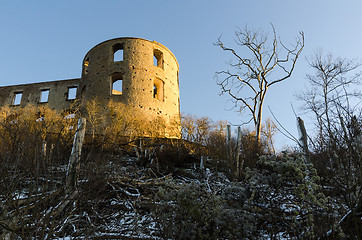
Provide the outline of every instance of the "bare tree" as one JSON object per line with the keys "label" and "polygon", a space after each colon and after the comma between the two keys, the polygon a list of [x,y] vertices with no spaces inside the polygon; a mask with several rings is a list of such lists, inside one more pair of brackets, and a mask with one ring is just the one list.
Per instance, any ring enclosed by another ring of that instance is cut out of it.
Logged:
{"label": "bare tree", "polygon": [[353,73],[353,71],[361,65],[354,59],[348,59],[339,57],[335,57],[330,53],[324,55],[321,49],[308,60],[310,67],[314,70],[314,74],[307,74],[306,76],[312,88],[308,89],[304,92],[297,95],[299,99],[305,102],[304,109],[305,110],[314,114],[316,121],[316,125],[318,129],[319,143],[326,143],[326,139],[330,138],[329,144],[334,144],[333,136],[335,132],[333,128],[340,125],[340,119],[339,115],[343,112],[353,112],[352,106],[354,97],[356,100],[361,98],[361,93],[352,87],[360,83],[360,73]]}
{"label": "bare tree", "polygon": [[247,123],[253,121],[256,132],[256,141],[260,143],[263,105],[267,91],[272,85],[283,81],[289,78],[295,68],[296,62],[304,46],[304,33],[300,32],[295,45],[290,48],[284,45],[278,37],[273,25],[272,24],[273,36],[270,42],[268,35],[259,30],[251,30],[246,27],[242,30],[236,31],[236,43],[240,49],[240,53],[234,48],[226,47],[219,37],[215,45],[226,51],[231,53],[234,58],[229,64],[232,70],[227,70],[216,72],[217,83],[221,88],[221,94],[225,93],[229,94],[236,110],[240,112],[246,110],[250,113],[251,117]]}
{"label": "bare tree", "polygon": [[[357,69],[362,65],[357,60],[338,57],[318,51],[309,60],[309,64],[315,73],[306,75],[311,87],[297,96],[306,104],[303,105],[306,113],[311,113],[315,122],[317,132],[313,144],[311,161],[316,167],[325,185],[331,189],[332,195],[339,202],[341,207],[338,209],[341,215],[337,225],[342,227],[343,231],[349,239],[356,236],[362,237],[362,231],[360,228],[362,221],[358,216],[362,213],[362,190],[361,186],[362,178],[362,135],[361,131],[362,123],[362,112],[360,106],[362,95],[358,88],[361,83],[361,76]],[[331,231],[325,236],[328,236],[335,231]]]}

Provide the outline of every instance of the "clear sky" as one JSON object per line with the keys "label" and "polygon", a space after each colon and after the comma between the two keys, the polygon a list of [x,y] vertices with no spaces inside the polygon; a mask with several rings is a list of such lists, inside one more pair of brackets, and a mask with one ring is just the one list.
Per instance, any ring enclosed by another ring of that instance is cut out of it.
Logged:
{"label": "clear sky", "polygon": [[[264,120],[270,116],[269,105],[282,124],[297,137],[296,122],[290,103],[292,102],[298,112],[299,104],[293,94],[303,89],[306,84],[305,74],[312,71],[307,64],[306,58],[319,48],[339,56],[350,58],[360,58],[362,54],[362,1],[358,0],[339,1],[335,0],[273,0],[255,1],[232,0],[184,0],[180,1],[172,0],[98,0],[64,0],[60,1],[42,0],[29,1],[11,0],[0,0],[0,86],[75,78],[79,78],[81,74],[81,62],[86,53],[95,45],[106,40],[119,37],[138,37],[160,42],[171,50],[178,60],[180,68],[180,80],[181,112],[201,116],[207,116],[215,120],[226,120],[234,124],[239,124],[246,118],[233,111],[227,111],[226,96],[219,96],[220,90],[214,78],[215,72],[229,68],[226,63],[231,57],[213,45],[221,35],[223,42],[233,44],[235,30],[247,24],[250,28],[269,30],[272,22],[284,43],[293,43],[300,30],[305,32],[305,48],[292,77],[286,81],[270,88],[265,104]],[[279,134],[277,140],[278,147],[291,143]],[[306,118],[307,128],[312,126]]]}

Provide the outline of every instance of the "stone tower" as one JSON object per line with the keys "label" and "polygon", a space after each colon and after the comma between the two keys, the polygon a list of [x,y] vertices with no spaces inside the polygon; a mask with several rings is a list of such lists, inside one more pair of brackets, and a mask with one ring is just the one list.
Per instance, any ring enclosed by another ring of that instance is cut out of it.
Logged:
{"label": "stone tower", "polygon": [[[163,119],[167,126],[176,120],[178,123],[180,119],[179,86],[178,74],[179,68],[177,60],[170,50],[161,44],[154,41],[136,38],[117,38],[100,43],[92,48],[86,55],[83,61],[82,76],[79,85],[77,96],[83,103],[96,96],[98,101],[102,104],[106,105],[110,100],[117,102],[123,103],[130,112],[143,117],[145,121],[150,121],[157,117]],[[179,137],[181,132],[171,133],[166,132],[166,137]]]}

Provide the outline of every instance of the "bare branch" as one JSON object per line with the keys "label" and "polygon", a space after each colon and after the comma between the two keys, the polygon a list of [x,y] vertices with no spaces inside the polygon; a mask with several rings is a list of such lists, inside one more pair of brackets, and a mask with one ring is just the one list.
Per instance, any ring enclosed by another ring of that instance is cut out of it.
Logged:
{"label": "bare branch", "polygon": [[[267,90],[272,85],[285,80],[290,77],[295,67],[296,62],[304,47],[304,33],[300,31],[300,37],[297,39],[296,44],[293,48],[289,49],[278,40],[277,34],[274,25],[270,24],[273,32],[273,37],[269,45],[268,36],[261,31],[250,30],[246,27],[242,30],[235,32],[236,37],[235,42],[240,48],[247,51],[242,54],[237,53],[236,49],[230,47],[226,47],[220,37],[215,44],[223,50],[230,53],[234,57],[236,61],[228,63],[234,72],[229,71],[222,71],[216,72],[217,83],[221,88],[221,93],[228,93],[237,108],[239,102],[241,107],[236,111],[241,111],[247,108],[252,117],[256,131],[257,143],[260,139],[262,117],[262,109]],[[274,72],[281,77],[273,79]],[[278,49],[279,41],[281,44],[281,49]],[[283,53],[285,54],[284,58],[279,57]]]}

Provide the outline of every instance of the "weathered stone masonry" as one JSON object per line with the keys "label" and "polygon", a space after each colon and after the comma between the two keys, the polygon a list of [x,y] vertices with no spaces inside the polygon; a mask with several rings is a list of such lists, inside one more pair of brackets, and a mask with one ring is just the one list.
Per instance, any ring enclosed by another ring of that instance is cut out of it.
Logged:
{"label": "weathered stone masonry", "polygon": [[[42,104],[46,104],[50,107],[57,110],[64,110],[69,108],[71,103],[75,98],[74,93],[72,96],[73,89],[77,89],[79,85],[80,79],[69,79],[71,80],[66,80],[28,84],[0,87],[0,102],[1,106],[18,106],[23,107],[28,104],[34,104],[32,105]],[[48,91],[48,101],[41,102],[41,96],[43,91]],[[67,94],[70,93],[70,96]]]}
{"label": "weathered stone masonry", "polygon": [[[0,87],[0,106],[24,106],[28,104],[47,104],[51,108],[61,111],[68,109],[73,101],[77,98],[82,104],[95,97],[100,104],[104,106],[111,100],[124,104],[128,111],[140,115],[148,121],[160,116],[168,124],[180,120],[179,85],[178,73],[179,67],[176,59],[172,52],[160,43],[138,38],[116,38],[101,43],[92,48],[85,56],[82,66],[82,77],[75,79]],[[180,133],[176,132],[167,137],[179,137]]]}

